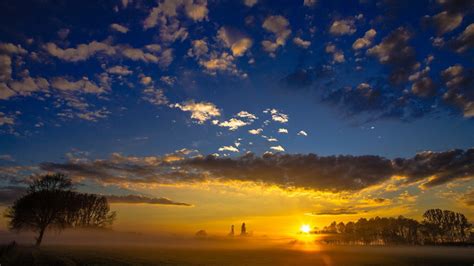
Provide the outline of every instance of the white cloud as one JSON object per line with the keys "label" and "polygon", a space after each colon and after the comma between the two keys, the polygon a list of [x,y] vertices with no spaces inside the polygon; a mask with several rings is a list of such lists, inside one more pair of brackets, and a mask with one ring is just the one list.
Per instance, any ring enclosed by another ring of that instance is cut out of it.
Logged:
{"label": "white cloud", "polygon": [[105,43],[93,41],[88,44],[80,44],[75,48],[70,48],[64,49],[60,48],[54,43],[46,43],[43,48],[51,55],[63,60],[73,62],[83,61],[88,59],[94,55],[98,53],[102,53],[112,55],[116,53],[116,49],[113,47]]}
{"label": "white cloud", "polygon": [[272,120],[277,122],[284,123],[288,122],[289,118],[287,114],[282,113],[275,109],[268,109],[263,112],[266,113],[270,112],[271,116],[272,116]]}
{"label": "white cloud", "polygon": [[207,42],[203,39],[199,39],[201,40],[196,40],[192,41],[192,46],[188,51],[188,56],[193,57],[199,58],[202,56],[207,54],[209,50],[208,47]]}
{"label": "white cloud", "polygon": [[317,2],[317,0],[304,0],[303,5],[309,7],[310,7],[314,6]]}
{"label": "white cloud", "polygon": [[252,120],[253,120],[257,119],[256,115],[253,114],[246,111],[241,111],[235,115],[242,118],[246,118]]}
{"label": "white cloud", "polygon": [[244,55],[247,50],[252,46],[253,42],[252,40],[239,30],[229,27],[221,27],[218,32],[217,37],[223,42],[226,47],[231,49],[233,56],[238,57]]}
{"label": "white cloud", "polygon": [[469,50],[474,48],[474,23],[471,23],[471,24],[467,26],[463,32],[461,33],[453,40],[452,45],[456,52],[461,53],[463,53]]}
{"label": "white cloud", "polygon": [[276,142],[279,140],[273,137],[270,137],[266,139],[270,142]]}
{"label": "white cloud", "polygon": [[291,29],[289,27],[289,21],[284,17],[279,15],[277,16],[268,16],[262,25],[264,29],[274,34],[275,36],[275,41],[266,40],[262,41],[262,45],[265,51],[272,55],[280,46],[284,46],[288,37],[291,33]]}
{"label": "white cloud", "polygon": [[110,28],[118,32],[122,33],[126,33],[130,30],[128,28],[119,24],[115,23],[114,23],[110,25]]}
{"label": "white cloud", "polygon": [[151,87],[144,90],[143,93],[142,99],[151,103],[155,105],[164,105],[168,104],[168,100],[164,94],[163,90],[162,89],[158,89],[152,88]]}
{"label": "white cloud", "polygon": [[438,34],[442,35],[455,29],[460,26],[463,20],[463,14],[461,13],[455,13],[444,11],[437,14],[431,18],[432,21],[434,25],[437,29]]}
{"label": "white cloud", "polygon": [[11,57],[7,55],[0,54],[0,81],[6,81],[11,79],[12,70],[11,65],[12,64]]}
{"label": "white cloud", "polygon": [[200,21],[206,18],[208,13],[207,4],[207,0],[164,0],[163,2],[159,3],[159,5],[151,10],[148,16],[143,23],[145,29],[151,28],[156,26],[160,20],[163,20],[163,18],[173,18],[177,16],[179,10],[184,7],[185,15],[195,21]]}
{"label": "white cloud", "polygon": [[5,83],[0,83],[0,100],[6,100],[10,98],[11,97],[15,96],[17,93],[9,88]]}
{"label": "white cloud", "polygon": [[243,1],[246,6],[251,7],[255,5],[258,1],[259,0],[245,0]]}
{"label": "white cloud", "polygon": [[76,116],[81,119],[93,122],[97,122],[99,119],[103,119],[108,117],[108,116],[111,112],[106,109],[107,108],[103,108],[95,111],[84,111],[80,113],[79,112]]}
{"label": "white cloud", "polygon": [[236,147],[232,146],[223,146],[219,148],[218,151],[225,151],[236,152],[236,153],[240,152]]}
{"label": "white cloud", "polygon": [[120,49],[119,50],[123,56],[133,61],[142,61],[147,63],[149,62],[158,63],[159,59],[156,55],[149,53],[147,53],[140,49],[136,48],[128,47],[125,46]]}
{"label": "white cloud", "polygon": [[95,83],[89,80],[85,77],[80,80],[76,81],[69,81],[67,78],[63,77],[56,77],[51,80],[51,87],[52,87],[58,90],[66,92],[77,92],[95,94],[101,94],[105,92],[105,88],[97,86]]}
{"label": "white cloud", "polygon": [[214,75],[219,71],[223,72],[227,72],[233,75],[238,76],[242,78],[246,78],[247,74],[240,71],[237,67],[234,62],[235,57],[231,55],[226,52],[219,55],[216,53],[212,53],[209,58],[205,59],[200,59],[199,64],[204,67],[207,73]]}
{"label": "white cloud", "polygon": [[243,121],[239,119],[233,118],[229,119],[229,120],[219,123],[220,128],[221,127],[226,127],[230,129],[228,130],[234,131],[241,127],[248,125],[249,123]]}
{"label": "white cloud", "polygon": [[15,45],[11,43],[0,43],[0,53],[5,54],[12,55],[16,54],[23,55],[29,52],[20,46],[22,45]]}
{"label": "white cloud", "polygon": [[191,112],[191,118],[197,120],[198,123],[201,124],[210,119],[213,117],[219,116],[221,115],[220,111],[213,103],[207,102],[196,102],[192,100],[179,104],[179,103],[173,105],[173,107],[181,109],[183,111],[187,112]]}
{"label": "white cloud", "polygon": [[298,132],[297,135],[302,136],[308,136],[308,134],[304,131],[302,130]]}
{"label": "white cloud", "polygon": [[271,149],[278,152],[283,152],[286,150],[280,145],[276,146],[273,146],[269,148]]}
{"label": "white cloud", "polygon": [[263,131],[263,129],[261,128],[257,128],[259,129],[252,129],[248,131],[250,134],[254,135],[258,135],[262,133]]}
{"label": "white cloud", "polygon": [[14,116],[10,116],[5,114],[6,113],[0,112],[0,126],[7,125],[13,125],[15,124],[15,120]]}
{"label": "white cloud", "polygon": [[176,77],[168,76],[162,76],[161,78],[160,76],[160,81],[161,81],[169,86],[173,85],[176,81]]}
{"label": "white cloud", "polygon": [[149,76],[142,76],[140,80],[140,83],[144,85],[148,85],[153,81],[151,77]]}
{"label": "white cloud", "polygon": [[297,45],[305,49],[307,49],[311,44],[311,42],[310,41],[306,41],[302,39],[299,37],[295,37],[294,39],[293,37],[293,42]]}
{"label": "white cloud", "polygon": [[107,72],[112,74],[121,75],[129,75],[133,73],[132,71],[127,68],[129,67],[117,66],[119,65],[115,66],[114,66],[107,69]]}
{"label": "white cloud", "polygon": [[8,84],[10,88],[11,89],[15,91],[17,93],[24,96],[31,95],[31,93],[39,91],[45,91],[49,88],[49,83],[46,79],[42,78],[36,78],[26,77],[25,79],[12,81]]}
{"label": "white cloud", "polygon": [[[69,48],[63,49],[59,47],[54,43],[47,43],[42,47],[51,55],[62,60],[70,62],[75,62],[84,61],[98,54],[103,54],[109,56],[121,56],[134,61],[142,61],[148,63],[157,63],[161,59],[154,53],[145,52],[141,49],[131,47],[127,45],[119,45],[115,46],[102,42],[93,41],[87,44],[80,44],[75,47],[77,48]],[[161,55],[162,57],[166,57],[165,50]]]}
{"label": "white cloud", "polygon": [[288,130],[285,128],[279,128],[278,131],[278,133],[284,134],[288,134]]}
{"label": "white cloud", "polygon": [[353,49],[356,50],[368,47],[371,45],[374,38],[376,34],[376,32],[374,29],[370,29],[365,33],[363,38],[360,38],[355,41],[352,46]]}
{"label": "white cloud", "polygon": [[345,58],[344,54],[341,50],[337,49],[335,45],[330,43],[328,43],[325,48],[325,51],[333,55],[333,61],[338,63],[342,63],[345,62]]}
{"label": "white cloud", "polygon": [[350,35],[356,32],[356,29],[354,20],[350,18],[346,19],[338,20],[336,20],[333,22],[330,28],[329,32],[334,35]]}

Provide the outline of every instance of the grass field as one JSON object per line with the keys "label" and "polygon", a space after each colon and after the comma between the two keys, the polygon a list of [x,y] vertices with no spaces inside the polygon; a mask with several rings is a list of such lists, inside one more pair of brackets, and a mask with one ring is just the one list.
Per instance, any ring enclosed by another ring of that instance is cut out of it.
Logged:
{"label": "grass field", "polygon": [[58,246],[49,245],[39,248],[20,246],[3,253],[0,257],[1,266],[8,265],[468,265],[474,265],[474,248],[446,247],[372,247],[350,246],[324,246],[316,250],[301,250],[293,248],[239,248],[235,249],[227,248],[192,248],[140,246],[72,246],[68,245]]}

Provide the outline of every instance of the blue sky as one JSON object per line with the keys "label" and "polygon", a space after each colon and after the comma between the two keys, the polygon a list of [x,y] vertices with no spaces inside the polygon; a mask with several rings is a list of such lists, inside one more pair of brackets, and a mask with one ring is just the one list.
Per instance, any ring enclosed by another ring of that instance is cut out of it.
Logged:
{"label": "blue sky", "polygon": [[[0,141],[2,164],[28,164],[66,159],[65,154],[76,151],[86,152],[93,158],[105,157],[114,152],[137,155],[165,154],[184,148],[197,150],[204,155],[216,153],[222,156],[240,156],[249,151],[259,154],[266,152],[313,153],[323,155],[346,154],[374,154],[391,158],[412,156],[423,150],[442,151],[455,148],[470,148],[474,145],[473,101],[472,88],[473,82],[472,3],[443,4],[432,1],[316,1],[247,1],[167,1],[163,2],[129,1],[102,1],[92,4],[40,1],[7,1],[2,4],[1,28],[2,78]],[[201,120],[192,117],[193,111],[185,111],[187,106],[203,103],[200,108],[211,108],[214,114],[205,113]],[[458,76],[443,76],[443,71],[458,65]],[[271,110],[287,116],[284,122],[272,120]],[[243,110],[256,117],[252,119],[237,116]],[[253,135],[248,131],[260,128],[263,132]],[[464,82],[447,85],[456,78]],[[288,130],[287,134],[278,132],[279,128]],[[218,149],[233,146],[233,151]],[[354,49],[356,42],[363,47]],[[234,128],[228,125],[241,122]],[[416,92],[414,84],[422,88]]]}

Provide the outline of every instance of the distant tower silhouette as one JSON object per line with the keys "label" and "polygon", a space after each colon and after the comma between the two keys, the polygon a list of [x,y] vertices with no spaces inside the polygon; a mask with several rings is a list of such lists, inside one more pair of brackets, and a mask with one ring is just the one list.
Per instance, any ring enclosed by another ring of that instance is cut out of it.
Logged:
{"label": "distant tower silhouette", "polygon": [[246,226],[245,221],[243,224],[242,222],[241,231],[240,235],[243,236],[247,235],[246,230]]}
{"label": "distant tower silhouette", "polygon": [[230,236],[234,236],[234,225],[231,225],[231,230],[229,234],[228,235]]}

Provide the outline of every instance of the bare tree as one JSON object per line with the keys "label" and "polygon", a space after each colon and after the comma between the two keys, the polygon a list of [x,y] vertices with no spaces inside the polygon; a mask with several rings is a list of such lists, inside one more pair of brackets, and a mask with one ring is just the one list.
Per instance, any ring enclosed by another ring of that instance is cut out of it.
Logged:
{"label": "bare tree", "polygon": [[96,227],[101,228],[111,224],[115,217],[115,213],[110,211],[106,198],[91,194],[83,194],[73,191],[73,186],[71,180],[64,175],[60,174],[44,175],[32,183],[28,189],[28,193],[14,202],[12,206],[8,208],[5,215],[9,220],[9,225],[10,229],[16,231],[31,230],[37,233],[36,241],[36,245],[40,245],[42,241],[44,234],[47,229],[55,229],[62,230],[69,227]]}

